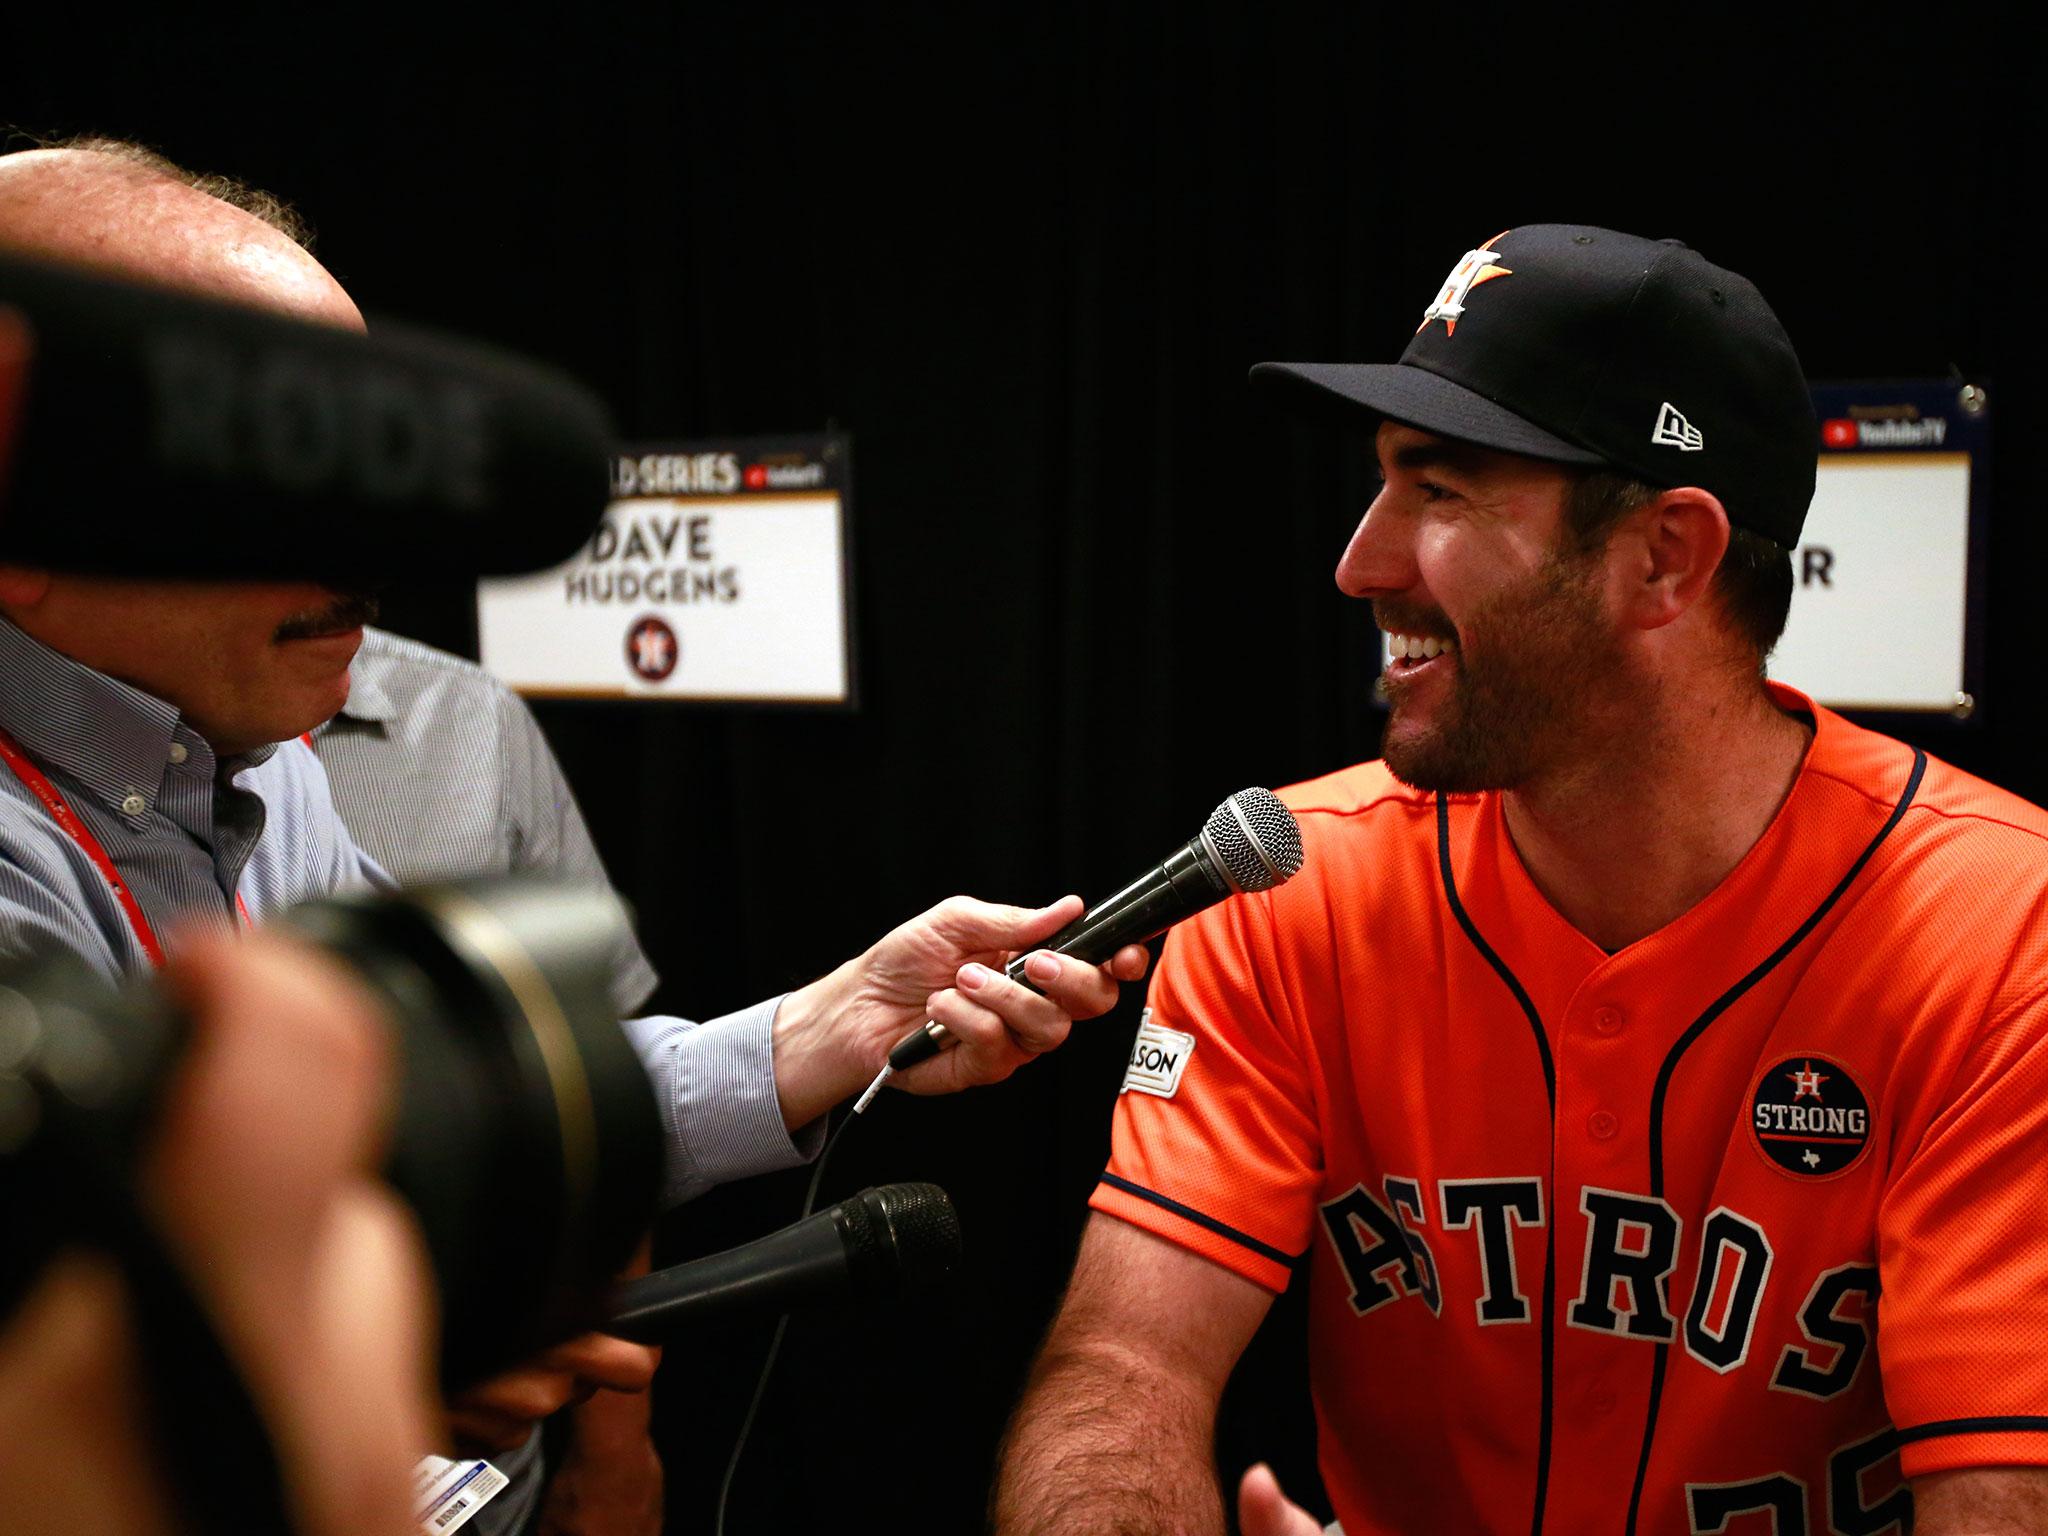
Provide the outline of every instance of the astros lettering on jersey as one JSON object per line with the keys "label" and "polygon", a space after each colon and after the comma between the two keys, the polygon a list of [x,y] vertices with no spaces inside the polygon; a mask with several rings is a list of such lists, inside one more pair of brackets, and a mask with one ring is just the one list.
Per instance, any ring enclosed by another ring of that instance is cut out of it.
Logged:
{"label": "astros lettering on jersey", "polygon": [[1299,1261],[1311,1283],[1311,1370],[1324,1480],[1346,1533],[1904,1533],[1910,1514],[1902,1478],[1951,1468],[2048,1463],[2048,814],[1773,684],[1779,706],[1812,717],[1816,733],[1791,794],[1761,841],[1703,902],[1661,931],[1610,956],[1570,927],[1534,888],[1505,831],[1500,795],[1432,795],[1369,763],[1286,791],[1308,848],[1304,874],[1277,890],[1221,905],[1174,931],[1159,969],[1095,1206],[1279,1291]]}

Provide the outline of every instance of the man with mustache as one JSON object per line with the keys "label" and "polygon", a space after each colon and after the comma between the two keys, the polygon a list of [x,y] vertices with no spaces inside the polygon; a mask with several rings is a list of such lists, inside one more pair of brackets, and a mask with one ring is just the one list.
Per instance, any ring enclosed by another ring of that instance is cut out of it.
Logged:
{"label": "man with mustache", "polygon": [[[1506,230],[1456,263],[1396,365],[1261,364],[1252,377],[1296,407],[1370,424],[1382,485],[1336,566],[1340,590],[1369,602],[1390,643],[1384,758],[1283,792],[1303,825],[1305,872],[1278,890],[1216,907],[1174,931],[1159,967],[1072,1284],[1011,1429],[994,1507],[1002,1536],[1222,1532],[1212,1446],[1218,1395],[1273,1295],[1306,1270],[1322,1479],[1348,1536],[1462,1533],[2048,1532],[2048,934],[2048,815],[1902,744],[1861,729],[1763,674],[1791,600],[1791,557],[1814,486],[1817,432],[1799,360],[1756,288],[1681,245],[1579,226]],[[1237,1490],[1245,1536],[1314,1536],[1320,1525],[1255,1466]]]}
{"label": "man with mustache", "polygon": [[[338,819],[317,756],[298,738],[343,708],[367,610],[361,599],[310,583],[215,583],[118,579],[0,565],[0,958],[67,948],[110,976],[162,964],[179,938],[246,927],[298,900],[385,881]],[[1030,911],[956,897],[909,921],[816,982],[718,1021],[642,1018],[627,1024],[654,1081],[668,1135],[667,1200],[676,1204],[719,1182],[794,1164],[817,1152],[827,1111],[871,1080],[894,1041],[929,1017],[944,1022],[961,1046],[900,1079],[911,1091],[942,1092],[998,1080],[1062,1041],[1073,1019],[1103,1013],[1148,960],[1136,945],[1100,969],[1041,953],[1028,962],[1037,994],[1005,978],[1000,965],[1079,915],[1078,897]],[[0,249],[359,331],[364,323],[350,297],[285,228],[274,201],[115,143],[0,155]],[[470,1406],[531,1423],[583,1388],[643,1388],[653,1367],[652,1350],[595,1335],[563,1346],[531,1370],[472,1397]],[[66,508],[9,506],[9,517],[66,516]]]}

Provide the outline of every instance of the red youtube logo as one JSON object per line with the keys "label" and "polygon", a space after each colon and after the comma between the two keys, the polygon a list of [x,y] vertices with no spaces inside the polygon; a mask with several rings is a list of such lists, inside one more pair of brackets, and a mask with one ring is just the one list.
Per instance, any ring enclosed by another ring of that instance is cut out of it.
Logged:
{"label": "red youtube logo", "polygon": [[1830,449],[1852,448],[1858,445],[1859,433],[1857,424],[1853,419],[1837,418],[1824,421],[1821,432],[1823,445]]}
{"label": "red youtube logo", "polygon": [[768,471],[765,465],[756,463],[746,466],[743,475],[743,483],[747,489],[764,489],[768,483]]}

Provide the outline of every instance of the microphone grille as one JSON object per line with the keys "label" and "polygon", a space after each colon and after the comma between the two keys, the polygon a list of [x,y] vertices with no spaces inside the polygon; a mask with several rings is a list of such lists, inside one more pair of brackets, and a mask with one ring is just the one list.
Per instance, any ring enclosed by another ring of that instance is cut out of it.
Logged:
{"label": "microphone grille", "polygon": [[937,1286],[950,1277],[962,1253],[962,1237],[957,1215],[947,1192],[933,1183],[895,1183],[862,1191],[850,1204],[860,1207],[868,1231],[863,1234],[872,1253],[878,1286],[906,1297]]}
{"label": "microphone grille", "polygon": [[1254,787],[1236,792],[1216,808],[1204,825],[1202,838],[1221,864],[1227,881],[1240,893],[1258,892],[1279,885],[1299,873],[1304,857],[1299,828],[1293,814],[1270,790]]}

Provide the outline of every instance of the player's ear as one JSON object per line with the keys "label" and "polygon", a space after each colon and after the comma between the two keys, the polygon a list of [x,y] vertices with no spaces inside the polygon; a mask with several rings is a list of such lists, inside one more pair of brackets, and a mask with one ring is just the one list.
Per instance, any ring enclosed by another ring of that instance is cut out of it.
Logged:
{"label": "player's ear", "polygon": [[1707,591],[1728,549],[1732,529],[1723,504],[1712,493],[1694,486],[1665,490],[1629,518],[1631,556],[1624,602],[1627,620],[1642,629],[1660,628],[1673,622],[1693,608]]}

